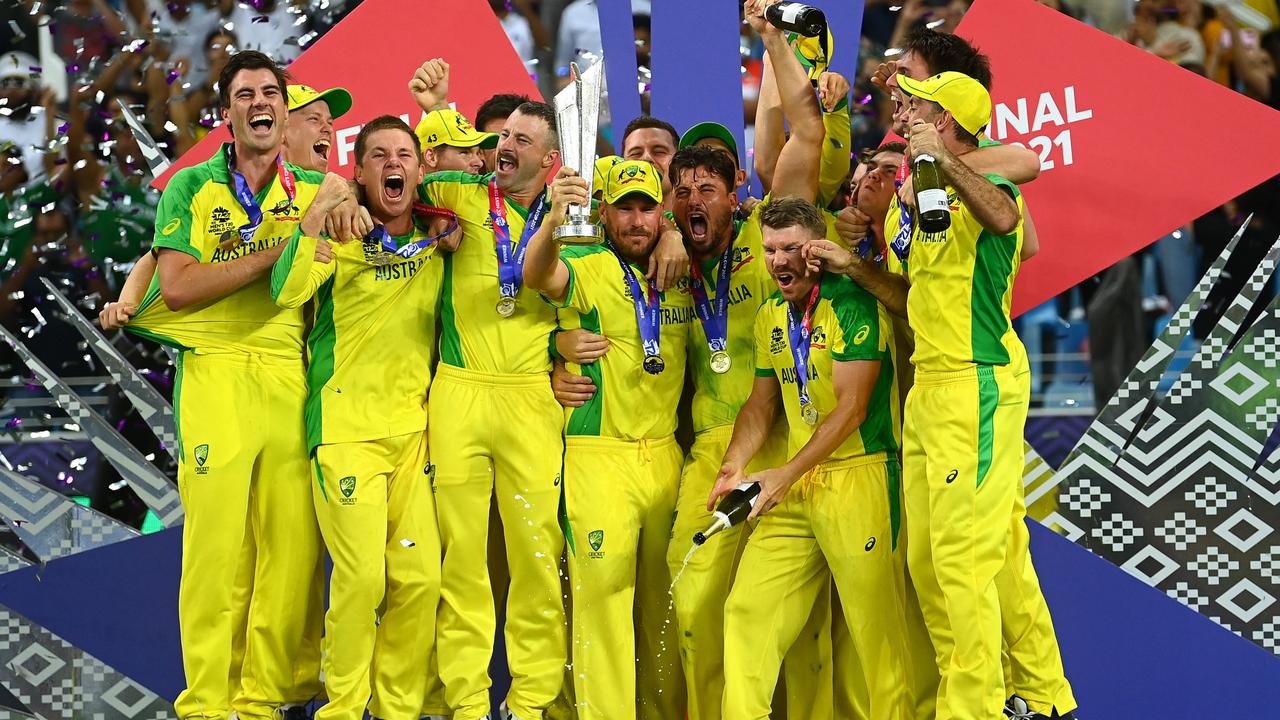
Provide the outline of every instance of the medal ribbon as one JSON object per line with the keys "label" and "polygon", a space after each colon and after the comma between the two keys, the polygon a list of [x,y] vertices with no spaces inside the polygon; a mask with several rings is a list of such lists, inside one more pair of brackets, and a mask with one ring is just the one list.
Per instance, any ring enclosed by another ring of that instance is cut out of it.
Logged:
{"label": "medal ribbon", "polygon": [[491,178],[489,185],[490,213],[493,226],[498,265],[499,286],[501,297],[514,298],[520,290],[523,280],[523,268],[528,242],[541,225],[547,208],[545,201],[545,190],[537,196],[530,208],[520,240],[513,251],[504,200],[504,193],[498,189],[495,178]]}
{"label": "medal ribbon", "polygon": [[[896,255],[905,263],[909,253],[914,220],[907,205],[899,200],[899,211],[900,215],[898,232],[890,242],[890,246]],[[909,175],[909,163],[905,153],[895,178],[895,190],[900,189]]]}
{"label": "medal ribbon", "polygon": [[716,284],[716,294],[714,302],[708,299],[701,268],[696,261],[691,264],[690,288],[695,302],[695,308],[704,330],[708,346],[713,353],[726,350],[727,344],[727,328],[729,297],[728,291],[734,247],[731,240],[720,261]]}
{"label": "medal ribbon", "polygon": [[440,239],[455,231],[459,225],[459,220],[457,215],[451,211],[426,205],[419,202],[413,202],[413,213],[415,220],[425,217],[442,217],[449,218],[450,222],[446,229],[440,233],[410,243],[402,247],[397,248],[395,241],[383,225],[376,225],[367,238],[377,242],[385,251],[402,258],[411,258],[429,247]]}
{"label": "medal ribbon", "polygon": [[[259,205],[244,176],[236,170],[234,143],[228,143],[223,146],[228,171],[232,179],[233,192],[237,200],[248,216],[248,223],[237,228],[242,241],[247,244],[251,242],[256,231],[264,219],[264,213]],[[292,206],[296,197],[296,187],[294,175],[285,165],[281,154],[277,154],[276,162],[279,180],[287,196],[286,208]]]}
{"label": "medal ribbon", "polygon": [[626,261],[610,241],[609,246],[620,265],[631,292],[638,324],[643,350],[646,356],[660,356],[660,299],[654,285],[646,279],[647,295],[642,291],[640,284]]}
{"label": "medal ribbon", "polygon": [[810,351],[810,342],[812,314],[818,300],[820,287],[820,282],[815,284],[809,298],[807,307],[801,319],[797,320],[794,305],[787,303],[788,331],[796,374],[800,405],[802,407],[811,404],[807,386]]}

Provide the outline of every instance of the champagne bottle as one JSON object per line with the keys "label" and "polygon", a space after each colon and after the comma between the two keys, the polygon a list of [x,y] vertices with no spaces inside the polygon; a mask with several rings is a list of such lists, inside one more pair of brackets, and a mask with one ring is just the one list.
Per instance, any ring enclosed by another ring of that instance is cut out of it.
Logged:
{"label": "champagne bottle", "polygon": [[827,23],[824,13],[818,8],[797,2],[784,1],[773,4],[767,7],[765,13],[766,20],[776,27],[784,31],[797,33],[809,37],[816,37],[824,33],[827,27]]}
{"label": "champagne bottle", "polygon": [[922,153],[915,159],[912,180],[916,198],[916,204],[921,231],[928,233],[943,233],[950,227],[951,221],[949,203],[941,172],[934,157]]}
{"label": "champagne bottle", "polygon": [[760,492],[760,487],[757,482],[741,484],[725,496],[718,505],[713,515],[713,522],[703,531],[696,533],[693,538],[694,545],[702,545],[712,536],[745,520],[750,513]]}

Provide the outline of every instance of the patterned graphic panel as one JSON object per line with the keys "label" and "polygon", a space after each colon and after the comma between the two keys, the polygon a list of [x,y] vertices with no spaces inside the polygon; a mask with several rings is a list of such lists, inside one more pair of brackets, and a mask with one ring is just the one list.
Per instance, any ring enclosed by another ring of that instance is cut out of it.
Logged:
{"label": "patterned graphic panel", "polygon": [[1029,506],[1044,509],[1046,499],[1056,498],[1055,507],[1039,515],[1047,525],[1228,629],[1280,655],[1280,523],[1280,452],[1260,457],[1280,415],[1280,300],[1272,304],[1249,329],[1241,325],[1271,278],[1280,254],[1278,240],[1164,397],[1155,397],[1162,376],[1236,244],[1234,238],[1094,423],[1055,475],[1047,482],[1030,452],[1025,480]]}
{"label": "patterned graphic panel", "polygon": [[128,398],[144,421],[161,442],[161,446],[173,459],[177,460],[177,440],[176,423],[171,405],[125,358],[107,338],[88,320],[77,309],[47,278],[41,278],[51,296],[63,311],[64,319],[76,328]]}
{"label": "patterned graphic panel", "polygon": [[171,527],[182,522],[183,513],[176,485],[156,469],[152,464],[33,354],[22,342],[6,329],[0,326],[0,336],[35,374],[39,382],[52,396],[55,401],[79,426],[103,455],[128,482],[130,487],[159,518],[164,526]]}
{"label": "patterned graphic panel", "polygon": [[171,705],[143,687],[13,612],[0,606],[0,684],[42,720],[51,720],[91,718],[95,720],[168,720],[174,717]]}
{"label": "patterned graphic panel", "polygon": [[138,536],[137,532],[91,509],[77,504],[56,491],[11,471],[0,468],[0,518],[4,519],[18,536],[43,562]]}

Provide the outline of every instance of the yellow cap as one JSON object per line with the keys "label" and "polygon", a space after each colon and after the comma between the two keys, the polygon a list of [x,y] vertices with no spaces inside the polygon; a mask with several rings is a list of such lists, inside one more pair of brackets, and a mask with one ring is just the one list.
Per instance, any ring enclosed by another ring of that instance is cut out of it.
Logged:
{"label": "yellow cap", "polygon": [[318,91],[309,86],[290,83],[287,90],[288,110],[293,111],[299,109],[317,100],[324,100],[330,109],[332,118],[336,119],[349,111],[353,103],[352,95],[344,88],[337,87],[322,91]]}
{"label": "yellow cap", "polygon": [[941,73],[922,81],[917,81],[901,74],[896,78],[903,93],[939,104],[953,116],[959,125],[973,135],[979,135],[990,123],[992,111],[991,99],[987,90],[976,80],[962,73],[949,71]]}
{"label": "yellow cap", "polygon": [[622,161],[621,157],[614,155],[608,155],[597,158],[594,165],[594,174],[592,184],[592,189],[593,195],[603,192],[608,172],[614,165]]}
{"label": "yellow cap", "polygon": [[638,192],[661,204],[662,200],[662,185],[658,169],[646,160],[623,160],[615,164],[609,169],[605,179],[603,197],[604,202],[613,204],[631,193]]}
{"label": "yellow cap", "polygon": [[466,117],[451,108],[429,112],[418,125],[415,131],[424,149],[443,145],[466,148],[479,146],[485,149],[493,149],[497,144],[499,135],[492,133],[482,133],[477,131]]}

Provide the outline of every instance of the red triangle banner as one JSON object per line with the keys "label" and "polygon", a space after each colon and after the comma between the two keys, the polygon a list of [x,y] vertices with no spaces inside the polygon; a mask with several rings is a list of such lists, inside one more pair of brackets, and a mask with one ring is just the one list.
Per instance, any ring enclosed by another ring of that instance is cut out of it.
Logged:
{"label": "red triangle banner", "polygon": [[[366,0],[288,66],[294,81],[322,89],[341,85],[355,97],[352,109],[335,122],[333,146],[329,158],[330,170],[350,178],[353,172],[355,138],[362,124],[382,114],[401,115],[414,127],[423,116],[406,87],[415,69],[429,58],[440,57],[450,64],[449,101],[471,119],[482,102],[495,93],[511,92],[538,98],[540,94],[486,0],[448,0],[448,11],[425,14],[421,0]],[[185,153],[153,184],[162,188],[177,169],[202,162],[213,154],[218,144],[231,139],[227,129],[220,126]]]}
{"label": "red triangle banner", "polygon": [[957,30],[990,57],[994,78],[991,138],[1019,143],[1041,153],[1042,174],[1025,188],[1025,197],[1040,237],[1041,252],[1023,267],[1015,288],[1014,311],[1021,314],[1280,172],[1280,112],[1030,0],[977,0]]}

